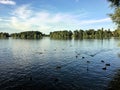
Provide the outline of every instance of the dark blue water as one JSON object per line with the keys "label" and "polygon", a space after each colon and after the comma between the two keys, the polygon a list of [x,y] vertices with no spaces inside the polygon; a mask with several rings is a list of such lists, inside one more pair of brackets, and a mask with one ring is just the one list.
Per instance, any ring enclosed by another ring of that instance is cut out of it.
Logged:
{"label": "dark blue water", "polygon": [[[13,39],[9,38],[11,39],[0,39],[0,90],[105,90],[112,79],[114,75],[120,67],[120,48],[118,45],[120,42],[120,40],[116,39],[108,39],[100,40],[94,39],[88,40],[90,39],[80,40],[51,40],[48,38],[44,38],[40,40],[27,40]],[[106,66],[106,70],[101,69],[104,68],[106,63],[110,63],[110,66]],[[105,62],[101,62],[102,59]]]}

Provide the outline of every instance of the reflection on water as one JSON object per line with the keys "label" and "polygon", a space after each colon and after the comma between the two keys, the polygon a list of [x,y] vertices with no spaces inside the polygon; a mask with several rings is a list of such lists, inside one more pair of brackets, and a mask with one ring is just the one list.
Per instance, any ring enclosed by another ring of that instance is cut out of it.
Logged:
{"label": "reflection on water", "polygon": [[120,47],[120,43],[118,43],[118,47]]}
{"label": "reflection on water", "polygon": [[118,53],[118,57],[120,58],[120,53]]}
{"label": "reflection on water", "polygon": [[113,80],[111,80],[111,82],[109,84],[108,90],[120,90],[120,69],[118,70],[117,71],[117,72],[113,78]]}
{"label": "reflection on water", "polygon": [[[113,77],[116,72],[117,69],[120,68],[120,61],[118,55],[120,51],[119,47],[117,47],[119,40],[113,39],[106,39],[100,40],[94,39],[88,40],[90,39],[80,40],[51,40],[48,38],[44,38],[40,40],[29,40],[11,39],[11,38],[6,40],[0,39],[0,90],[102,90],[106,89],[109,83]],[[110,66],[109,66],[105,64],[110,64]],[[107,69],[102,69],[105,68]]]}

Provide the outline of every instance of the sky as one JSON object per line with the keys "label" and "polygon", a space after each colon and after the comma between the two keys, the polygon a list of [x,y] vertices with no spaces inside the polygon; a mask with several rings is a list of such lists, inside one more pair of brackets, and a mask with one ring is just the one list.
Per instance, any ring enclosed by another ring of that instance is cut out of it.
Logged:
{"label": "sky", "polygon": [[82,29],[86,30],[90,29],[94,29],[96,30],[102,28],[114,30],[116,26],[115,25],[111,20],[108,15],[109,14],[113,12],[113,10],[110,6],[110,3],[105,0],[0,0],[0,32],[5,32],[12,33],[17,32],[15,33],[26,31],[39,31],[45,33],[45,34],[49,34],[49,32],[61,30],[73,30],[71,31]]}

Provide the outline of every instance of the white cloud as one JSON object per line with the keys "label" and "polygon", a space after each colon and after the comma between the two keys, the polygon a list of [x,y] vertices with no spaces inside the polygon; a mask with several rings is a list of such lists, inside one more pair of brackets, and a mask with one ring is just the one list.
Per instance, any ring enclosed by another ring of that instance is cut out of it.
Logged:
{"label": "white cloud", "polygon": [[61,13],[51,13],[47,11],[43,11],[35,12],[29,8],[29,5],[24,5],[22,6],[17,8],[12,14],[13,16],[11,18],[11,27],[12,27],[18,30],[39,30],[46,33],[47,32],[51,31],[52,30],[57,28],[58,29],[64,29],[63,26],[65,26],[71,23],[76,17],[73,15]]}
{"label": "white cloud", "polygon": [[11,5],[16,5],[16,2],[11,0],[0,0],[0,4]]}
{"label": "white cloud", "polygon": [[109,18],[103,18],[103,19],[91,20],[84,20],[79,23],[83,24],[90,24],[97,23],[110,22],[112,20]]}
{"label": "white cloud", "polygon": [[1,21],[4,19],[0,18],[0,22]]}
{"label": "white cloud", "polygon": [[13,15],[21,19],[25,19],[29,18],[32,13],[32,10],[28,9],[29,7],[29,5],[23,5],[21,6],[16,9],[15,8],[15,12],[14,10],[12,14]]}
{"label": "white cloud", "polygon": [[9,22],[11,20],[8,18],[0,18],[0,22]]}
{"label": "white cloud", "polygon": [[[95,19],[87,20],[80,20],[83,19],[82,16],[83,14],[84,16],[83,12],[78,14],[68,13],[53,13],[45,10],[39,11],[35,11],[30,8],[30,5],[23,5],[17,8],[12,12],[12,16],[7,19],[5,19],[3,20],[8,20],[7,28],[8,27],[12,29],[17,31],[15,32],[34,30],[38,30],[44,33],[49,33],[51,31],[59,30],[63,30],[68,29],[66,30],[74,29],[72,30],[79,29],[83,26],[88,26],[92,24],[97,24],[95,23],[99,24],[100,23],[111,22],[110,18],[106,18],[94,20]],[[2,20],[1,18],[0,20]]]}

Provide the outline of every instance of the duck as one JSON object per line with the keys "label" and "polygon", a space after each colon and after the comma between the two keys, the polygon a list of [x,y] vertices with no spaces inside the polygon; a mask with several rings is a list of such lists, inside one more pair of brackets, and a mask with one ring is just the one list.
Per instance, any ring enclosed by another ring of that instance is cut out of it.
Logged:
{"label": "duck", "polygon": [[109,66],[110,66],[110,63],[108,63],[104,65]]}
{"label": "duck", "polygon": [[78,58],[77,54],[76,57],[77,58]]}
{"label": "duck", "polygon": [[89,56],[94,57],[96,55],[91,55]]}
{"label": "duck", "polygon": [[108,68],[105,67],[101,69],[105,70]]}
{"label": "duck", "polygon": [[105,63],[103,62],[105,61],[101,60],[102,63]]}
{"label": "duck", "polygon": [[56,69],[61,69],[61,66],[57,66]]}
{"label": "duck", "polygon": [[81,57],[84,58],[86,57]]}
{"label": "duck", "polygon": [[87,61],[87,63],[90,63],[90,61]]}

